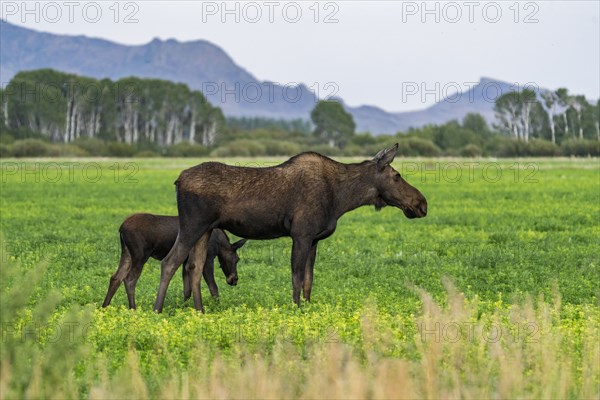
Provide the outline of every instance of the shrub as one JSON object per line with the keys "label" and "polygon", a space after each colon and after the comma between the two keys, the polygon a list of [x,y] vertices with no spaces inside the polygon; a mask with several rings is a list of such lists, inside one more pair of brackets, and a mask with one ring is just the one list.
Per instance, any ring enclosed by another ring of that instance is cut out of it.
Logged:
{"label": "shrub", "polygon": [[266,155],[271,156],[294,155],[302,151],[301,150],[300,146],[296,143],[288,141],[269,140],[265,140],[260,142],[261,144],[265,146]]}
{"label": "shrub", "polygon": [[82,157],[89,156],[89,153],[84,149],[83,149],[78,146],[71,144],[63,144],[59,145],[55,144],[53,145],[49,145],[47,153],[47,156],[54,157]]}
{"label": "shrub", "polygon": [[0,142],[0,158],[7,158],[12,156],[12,151],[11,146],[5,144],[1,144]]}
{"label": "shrub", "polygon": [[462,157],[462,148],[458,149],[454,148],[450,148],[443,150],[443,155],[449,157]]}
{"label": "shrub", "polygon": [[505,136],[498,134],[493,134],[485,143],[483,147],[484,154],[489,154],[495,156],[500,156],[502,151],[506,145],[512,141],[511,139]]}
{"label": "shrub", "polygon": [[483,152],[481,148],[478,146],[473,144],[469,144],[465,146],[460,150],[460,155],[464,157],[478,157],[482,156]]}
{"label": "shrub", "polygon": [[524,142],[512,139],[508,139],[501,144],[498,151],[498,156],[503,157],[523,157],[528,155],[528,145]]}
{"label": "shrub", "polygon": [[559,147],[555,144],[550,141],[539,139],[535,139],[528,143],[527,149],[528,155],[536,157],[546,157],[555,156],[560,154]]}
{"label": "shrub", "polygon": [[209,151],[206,147],[198,144],[191,144],[186,142],[183,142],[170,146],[166,149],[166,156],[171,157],[200,157],[208,155]]}
{"label": "shrub", "polygon": [[563,155],[570,156],[600,156],[600,142],[591,140],[569,140],[561,143],[561,150]]}
{"label": "shrub", "polygon": [[15,157],[41,157],[46,156],[50,153],[52,149],[52,145],[48,143],[38,139],[25,139],[15,141],[12,146],[12,155]]}
{"label": "shrub", "polygon": [[266,149],[264,145],[258,142],[246,139],[242,139],[231,142],[224,146],[219,147],[211,152],[211,156],[220,157],[251,157],[262,156],[266,155]]}
{"label": "shrub", "polygon": [[0,133],[0,144],[10,145],[11,144],[14,142],[14,137],[10,134],[5,132],[1,132],[3,133]]}
{"label": "shrub", "polygon": [[128,144],[120,142],[110,142],[107,148],[109,156],[118,157],[132,157],[136,151],[134,147]]}
{"label": "shrub", "polygon": [[104,156],[108,155],[108,149],[107,144],[103,141],[97,138],[79,138],[72,142],[75,145],[80,148],[84,150],[91,156]]}
{"label": "shrub", "polygon": [[342,155],[345,156],[360,156],[365,154],[365,148],[354,144],[352,144],[345,146],[342,150]]}
{"label": "shrub", "polygon": [[426,139],[411,137],[412,138],[400,139],[398,142],[399,145],[398,152],[399,155],[408,156],[439,156],[441,152],[440,148],[431,141]]}
{"label": "shrub", "polygon": [[143,158],[147,158],[158,157],[162,156],[160,154],[154,151],[148,150],[144,150],[135,154],[134,157]]}
{"label": "shrub", "polygon": [[162,147],[156,142],[152,142],[146,138],[142,137],[135,145],[136,148],[138,153],[141,152],[149,151],[153,152],[157,154],[165,154],[167,150]]}
{"label": "shrub", "polygon": [[376,143],[376,138],[374,137],[369,133],[359,133],[350,138],[350,143],[359,146],[363,146],[370,145]]}

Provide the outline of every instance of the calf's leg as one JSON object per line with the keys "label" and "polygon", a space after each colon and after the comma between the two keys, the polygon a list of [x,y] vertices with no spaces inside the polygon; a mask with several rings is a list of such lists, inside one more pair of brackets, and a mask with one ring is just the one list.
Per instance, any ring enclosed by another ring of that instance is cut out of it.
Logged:
{"label": "calf's leg", "polygon": [[113,297],[121,283],[129,273],[131,268],[132,262],[131,255],[129,250],[125,244],[121,240],[121,255],[119,265],[117,271],[111,276],[109,285],[108,290],[103,303],[101,307],[107,307],[110,303]]}
{"label": "calf's leg", "polygon": [[130,309],[136,309],[135,296],[135,288],[138,280],[140,276],[144,265],[147,261],[148,258],[138,260],[134,260],[131,268],[129,273],[125,279],[125,286],[128,298],[129,306]]}
{"label": "calf's leg", "polygon": [[212,298],[219,298],[218,287],[215,281],[214,274],[214,259],[211,260],[207,259],[205,265],[204,263],[204,268],[202,274],[211,294]]}

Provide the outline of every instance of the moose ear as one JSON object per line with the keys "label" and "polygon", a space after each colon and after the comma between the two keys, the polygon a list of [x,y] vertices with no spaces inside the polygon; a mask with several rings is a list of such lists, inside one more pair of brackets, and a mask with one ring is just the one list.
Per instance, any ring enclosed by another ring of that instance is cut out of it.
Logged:
{"label": "moose ear", "polygon": [[246,243],[247,239],[242,239],[232,244],[232,249],[235,251],[242,247],[245,243]]}
{"label": "moose ear", "polygon": [[390,148],[384,149],[377,153],[377,155],[373,159],[377,164],[378,170],[382,170],[386,166],[390,164],[394,159],[398,149],[398,143]]}

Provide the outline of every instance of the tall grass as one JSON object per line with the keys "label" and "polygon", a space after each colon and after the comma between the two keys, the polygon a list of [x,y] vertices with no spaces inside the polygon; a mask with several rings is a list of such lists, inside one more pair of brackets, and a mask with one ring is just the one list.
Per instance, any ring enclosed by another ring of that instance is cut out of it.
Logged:
{"label": "tall grass", "polygon": [[599,398],[600,368],[599,314],[595,307],[580,309],[576,324],[572,318],[563,318],[560,298],[556,295],[553,300],[531,299],[492,315],[483,315],[475,299],[467,299],[446,281],[447,298],[442,306],[426,292],[418,289],[422,302],[422,312],[413,319],[418,331],[412,339],[416,354],[414,359],[392,358],[377,350],[392,346],[391,333],[379,328],[375,304],[367,302],[362,313],[362,342],[354,347],[339,342],[315,344],[300,348],[280,339],[273,347],[264,351],[240,347],[222,354],[203,347],[191,349],[189,365],[182,366],[163,356],[171,366],[150,375],[142,373],[142,360],[134,348],[130,350],[123,365],[115,370],[108,368],[109,361],[97,354],[92,343],[76,339],[84,336],[80,330],[93,316],[90,308],[71,308],[63,312],[61,319],[70,323],[74,330],[67,335],[36,334],[36,323],[57,324],[53,312],[61,307],[60,296],[54,293],[38,298],[36,294],[37,283],[44,277],[44,265],[25,271],[3,251],[1,274],[1,305],[3,325],[1,356],[0,394],[2,399],[33,398],[87,398],[96,399],[119,398],[214,398],[218,399],[241,398],[474,398]]}

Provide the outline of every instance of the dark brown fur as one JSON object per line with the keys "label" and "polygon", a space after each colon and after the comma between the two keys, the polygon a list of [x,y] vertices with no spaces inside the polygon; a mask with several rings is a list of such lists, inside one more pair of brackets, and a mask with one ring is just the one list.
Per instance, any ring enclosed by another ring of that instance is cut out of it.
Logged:
{"label": "dark brown fur", "polygon": [[[117,271],[111,277],[107,294],[103,303],[103,307],[108,306],[112,298],[123,280],[124,280],[130,308],[135,309],[135,287],[143,266],[150,257],[161,260],[167,255],[176,240],[179,227],[179,220],[177,216],[161,216],[149,214],[134,214],[126,219],[120,227],[121,257]],[[231,245],[225,232],[219,229],[214,229],[211,234],[204,263],[203,276],[213,297],[218,297],[218,288],[214,279],[214,260],[217,256],[228,284],[237,285],[237,263],[240,259],[235,252],[247,241],[243,239]],[[191,294],[190,278],[187,273],[188,269],[183,267],[184,298],[188,299]],[[184,262],[195,264],[196,260],[191,256]]]}
{"label": "dark brown fur", "polygon": [[[310,300],[314,264],[318,242],[330,236],[336,229],[337,220],[345,213],[363,205],[374,205],[377,209],[387,205],[400,207],[408,218],[425,217],[427,210],[427,200],[418,190],[407,183],[390,165],[398,149],[396,145],[379,153],[372,159],[356,164],[343,164],[316,153],[302,153],[277,166],[265,168],[251,168],[230,166],[214,162],[207,162],[183,171],[176,182],[180,229],[176,243],[161,264],[161,281],[154,309],[158,312],[162,311],[166,290],[174,273],[194,246],[195,257],[202,259],[205,255],[210,232],[215,228],[225,229],[237,235],[251,239],[269,239],[291,235],[293,242],[291,261],[292,267],[293,301],[299,305],[301,287],[306,300]],[[203,310],[199,285],[202,269],[196,268],[192,272],[194,303],[197,310]]]}

